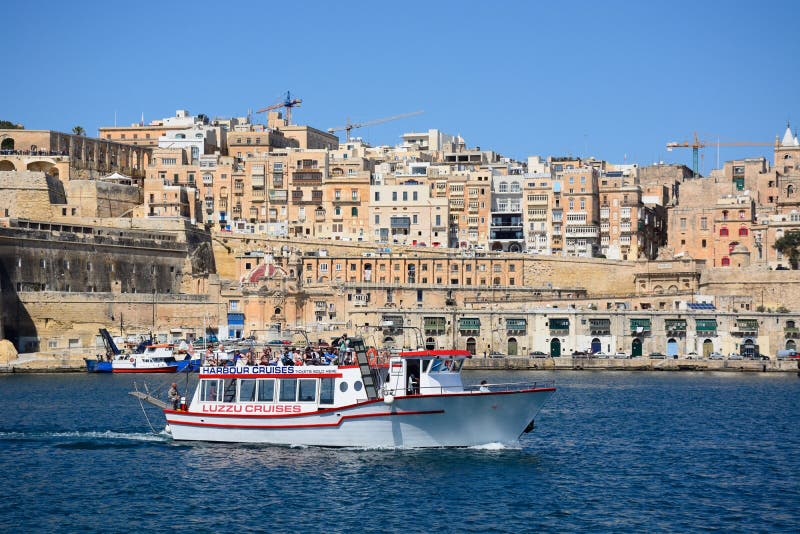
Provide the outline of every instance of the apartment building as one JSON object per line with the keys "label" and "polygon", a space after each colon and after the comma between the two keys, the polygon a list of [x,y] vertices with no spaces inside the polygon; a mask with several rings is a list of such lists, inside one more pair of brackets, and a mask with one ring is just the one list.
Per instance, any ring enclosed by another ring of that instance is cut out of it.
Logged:
{"label": "apartment building", "polygon": [[493,173],[491,187],[491,214],[489,242],[489,248],[493,251],[516,252],[523,252],[526,246],[523,210],[523,186],[526,178],[521,174],[500,175]]}
{"label": "apartment building", "polygon": [[449,218],[448,203],[446,197],[432,197],[428,183],[409,177],[403,181],[399,181],[394,185],[373,185],[370,189],[369,214],[372,231],[371,239],[380,243],[439,246],[446,247],[448,243],[448,222]]}

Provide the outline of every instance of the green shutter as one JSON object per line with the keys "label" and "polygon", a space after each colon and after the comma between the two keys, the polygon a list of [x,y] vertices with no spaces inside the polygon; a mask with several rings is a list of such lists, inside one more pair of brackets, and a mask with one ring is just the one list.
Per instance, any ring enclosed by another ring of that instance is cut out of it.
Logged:
{"label": "green shutter", "polygon": [[510,318],[506,320],[506,329],[509,331],[522,331],[526,330],[527,326],[527,320],[523,318]]}
{"label": "green shutter", "polygon": [[466,331],[480,331],[480,319],[476,318],[460,318],[459,321],[459,330]]}

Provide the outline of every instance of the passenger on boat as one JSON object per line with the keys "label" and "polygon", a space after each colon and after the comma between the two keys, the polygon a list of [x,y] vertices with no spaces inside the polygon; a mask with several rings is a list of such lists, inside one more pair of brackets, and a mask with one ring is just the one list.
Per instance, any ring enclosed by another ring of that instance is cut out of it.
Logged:
{"label": "passenger on boat", "polygon": [[490,390],[487,384],[487,382],[486,380],[482,380],[480,383],[479,391],[482,392],[489,392]]}
{"label": "passenger on boat", "polygon": [[288,350],[283,354],[283,355],[281,359],[281,363],[286,366],[289,366],[294,365],[294,361],[292,352]]}
{"label": "passenger on boat", "polygon": [[177,384],[173,382],[168,392],[168,397],[171,402],[173,406],[173,410],[177,410],[179,406],[180,402],[180,394],[177,387]]}
{"label": "passenger on boat", "polygon": [[247,354],[246,355],[246,362],[248,366],[252,366],[255,365],[254,355],[253,354],[251,350],[248,350]]}

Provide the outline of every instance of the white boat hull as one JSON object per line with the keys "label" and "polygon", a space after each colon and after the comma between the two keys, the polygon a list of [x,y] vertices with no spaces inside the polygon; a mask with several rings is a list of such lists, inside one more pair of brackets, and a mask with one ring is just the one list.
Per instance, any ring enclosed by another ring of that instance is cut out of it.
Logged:
{"label": "white boat hull", "polygon": [[[350,406],[292,415],[242,415],[235,413],[202,413],[165,410],[166,416],[174,440],[273,444],[294,446],[356,447],[375,448],[466,447],[497,443],[515,443],[555,390],[551,387],[519,391],[499,392],[469,392],[453,394],[396,397],[392,403],[386,403],[381,399]],[[230,410],[239,409],[242,405],[231,405]]]}

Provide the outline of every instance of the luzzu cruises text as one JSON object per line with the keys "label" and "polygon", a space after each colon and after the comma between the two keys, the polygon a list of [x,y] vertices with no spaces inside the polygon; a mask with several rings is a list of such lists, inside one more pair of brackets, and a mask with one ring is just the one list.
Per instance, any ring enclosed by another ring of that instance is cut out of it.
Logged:
{"label": "luzzu cruises text", "polygon": [[469,352],[455,350],[429,350],[402,352],[381,365],[369,358],[362,341],[358,338],[351,340],[357,365],[298,365],[206,366],[200,369],[199,382],[189,402],[176,410],[164,409],[169,430],[175,440],[186,440],[350,447],[457,447],[516,442],[523,433],[532,429],[534,417],[555,390],[551,384],[501,384],[464,387],[460,371]]}

